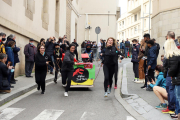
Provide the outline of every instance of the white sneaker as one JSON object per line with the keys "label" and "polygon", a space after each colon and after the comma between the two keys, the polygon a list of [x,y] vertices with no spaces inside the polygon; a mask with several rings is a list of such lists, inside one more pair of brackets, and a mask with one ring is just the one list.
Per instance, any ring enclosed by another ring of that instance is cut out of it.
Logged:
{"label": "white sneaker", "polygon": [[105,91],[104,97],[108,97],[108,93],[106,92]]}
{"label": "white sneaker", "polygon": [[139,79],[134,79],[134,82],[137,82],[138,80]]}
{"label": "white sneaker", "polygon": [[64,86],[64,84],[61,86],[66,87],[66,83]]}
{"label": "white sneaker", "polygon": [[106,93],[110,94],[111,92],[111,88],[108,88],[108,92]]}
{"label": "white sneaker", "polygon": [[137,82],[136,80],[136,83],[143,83],[143,80],[139,80],[139,78]]}
{"label": "white sneaker", "polygon": [[66,92],[64,92],[64,96],[67,97],[68,97],[68,93]]}

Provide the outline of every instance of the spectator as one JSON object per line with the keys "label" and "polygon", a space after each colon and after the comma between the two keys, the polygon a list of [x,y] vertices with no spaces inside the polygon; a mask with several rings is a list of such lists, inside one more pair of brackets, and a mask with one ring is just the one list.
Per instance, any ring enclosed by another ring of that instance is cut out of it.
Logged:
{"label": "spectator", "polygon": [[175,112],[176,114],[176,118],[177,116],[179,120],[180,118],[180,106],[179,108],[180,102],[180,95],[179,97],[180,91],[179,93],[180,89],[180,67],[179,69],[180,61],[180,51],[177,47],[177,45],[174,39],[175,39],[175,35],[174,32],[169,32],[168,35],[168,40],[166,41],[164,46],[165,50],[165,55],[168,68],[168,75],[172,77],[172,84],[175,85],[175,90],[176,104],[177,102],[176,106],[176,110]]}
{"label": "spectator", "polygon": [[34,44],[34,39],[31,38],[29,41],[29,45],[28,43],[24,48],[25,60],[25,71],[26,77],[29,77],[27,78],[32,77],[34,76],[31,76],[32,70],[34,65],[35,59],[35,57],[37,49],[34,45],[33,42]]}
{"label": "spectator", "polygon": [[[8,58],[6,64],[9,66],[13,66],[14,67],[15,66],[14,55],[13,48],[14,48],[16,43],[14,42],[16,41],[10,41],[9,43],[8,41],[8,46],[6,46],[5,50],[6,48],[6,53],[8,56]],[[13,82],[11,78],[14,72],[14,69],[11,69],[11,71],[8,76],[9,85],[10,84],[15,84],[15,83],[14,80]],[[14,88],[12,85],[11,88]]]}
{"label": "spectator", "polygon": [[84,42],[81,44],[81,48],[85,48],[86,47],[86,43]]}
{"label": "spectator", "polygon": [[6,64],[5,64],[7,60],[7,55],[2,53],[0,53],[0,92],[3,93],[1,92],[6,93],[10,93],[11,92],[10,87],[10,85],[7,78],[9,75],[13,66],[6,66]]}
{"label": "spectator", "polygon": [[135,75],[135,79],[132,81],[136,82],[139,81],[139,70],[138,72],[139,64],[138,56],[139,52],[139,45],[136,39],[135,39],[131,42],[133,43],[132,52],[132,57],[131,61],[133,64],[133,70]]}
{"label": "spectator", "polygon": [[58,70],[61,74],[62,59],[62,48],[60,48],[60,46],[57,42],[55,45],[54,55],[55,63],[55,68],[56,68],[54,82],[57,83],[57,78]]}
{"label": "spectator", "polygon": [[142,51],[141,50],[145,51],[146,43],[143,38],[141,41],[139,55],[138,54],[139,64],[139,81],[135,83],[143,83],[145,80],[144,65],[144,61],[143,57],[144,55]]}
{"label": "spectator", "polygon": [[3,33],[0,33],[0,53],[2,53],[6,54],[5,48],[4,44],[5,46],[5,39],[3,39]]}
{"label": "spectator", "polygon": [[154,107],[157,109],[163,109],[167,108],[167,103],[166,105],[165,100],[169,99],[168,98],[166,90],[166,80],[163,75],[164,75],[163,70],[163,66],[159,65],[157,65],[155,69],[155,70],[157,77],[156,76],[157,80],[155,83],[155,79],[152,79],[151,82],[147,82],[148,85],[153,88],[153,90],[156,95],[159,99],[161,103],[160,102],[159,106]]}
{"label": "spectator", "polygon": [[[144,72],[146,75],[147,71],[147,56],[149,49],[147,45],[147,43],[150,39],[150,34],[145,34],[144,36],[144,40],[146,43],[145,50],[141,49],[140,48],[141,52],[145,55],[143,56],[144,62]],[[146,89],[147,85],[145,81],[145,83],[141,88],[143,89]],[[146,82],[147,80],[147,76],[145,76],[145,80]]]}
{"label": "spectator", "polygon": [[[155,45],[154,47],[154,41],[153,40],[149,40],[147,43],[149,50],[147,55],[147,59],[148,73],[147,72],[149,80],[150,82],[153,78],[154,81],[154,71],[157,64],[157,58],[156,53],[157,49]],[[152,89],[153,88],[149,87],[145,90],[150,91],[152,91]],[[146,79],[145,83],[147,87],[147,85],[148,79]]]}
{"label": "spectator", "polygon": [[37,47],[40,45],[44,45],[45,47],[45,39],[43,38],[41,38],[40,43],[38,43]]}
{"label": "spectator", "polygon": [[101,55],[101,50],[102,40],[101,38],[99,44],[98,42],[98,47],[99,59],[100,61],[101,58],[100,53]]}
{"label": "spectator", "polygon": [[[165,69],[164,72],[164,76],[166,79],[166,90],[168,94],[168,105],[167,109],[162,111],[164,113],[168,113],[172,114],[175,110],[175,106],[178,106],[178,104],[176,104],[176,100],[174,90],[175,92],[175,86],[176,85],[172,84],[172,80],[170,75],[168,74],[169,68],[169,62],[170,58],[169,61],[167,58],[166,60],[166,55],[164,56],[163,65]],[[167,35],[167,41],[164,43],[166,44],[166,42],[169,43],[169,45],[171,45],[172,43],[168,40],[170,40],[173,42],[174,42],[173,44],[176,45],[175,48],[177,49],[178,46],[175,43],[175,41],[172,41],[173,40],[175,40],[175,36],[174,32],[169,31]],[[169,46],[168,49],[167,48],[166,46],[165,49],[166,47],[165,51],[166,53],[166,48],[167,50],[167,52],[170,52],[168,51],[172,49],[173,48],[169,48],[169,47],[173,47],[173,46]],[[177,118],[178,111],[176,111],[176,115],[170,117],[174,118]]]}
{"label": "spectator", "polygon": [[151,39],[154,41],[154,44],[157,48],[157,52],[156,53],[158,58],[160,47],[160,46],[158,43],[157,44],[155,39]]}
{"label": "spectator", "polygon": [[76,45],[75,49],[74,54],[76,54],[76,60],[78,60],[78,56],[77,47],[79,46],[76,41],[76,39],[74,39],[74,42],[71,42]]}
{"label": "spectator", "polygon": [[[49,37],[51,38],[47,39],[45,46],[46,48],[46,52],[51,58],[51,59],[53,62],[54,64],[54,60],[53,53],[55,48],[54,44],[55,46],[55,42],[53,37]],[[49,66],[50,72],[50,74],[53,74],[53,68]]]}
{"label": "spectator", "polygon": [[[15,46],[13,47],[14,57],[14,69],[17,67],[15,67],[17,62],[18,64],[20,61],[19,62],[18,52],[19,52],[21,48],[16,46],[16,36],[14,34],[10,34],[12,35],[9,35],[7,40],[5,44],[5,46],[8,46],[8,44],[10,41],[14,41],[15,42]],[[12,72],[11,83],[14,83],[15,84],[17,80],[14,79],[14,72]],[[9,57],[9,56],[8,55],[8,57]]]}
{"label": "spectator", "polygon": [[119,39],[118,41],[117,39],[117,46],[119,50],[120,48]]}
{"label": "spectator", "polygon": [[128,37],[127,40],[125,43],[125,58],[127,58],[127,56],[130,46],[130,42],[128,41]]}
{"label": "spectator", "polygon": [[123,39],[122,42],[120,44],[120,49],[122,54],[124,54],[125,50],[124,51],[125,47],[125,44]]}

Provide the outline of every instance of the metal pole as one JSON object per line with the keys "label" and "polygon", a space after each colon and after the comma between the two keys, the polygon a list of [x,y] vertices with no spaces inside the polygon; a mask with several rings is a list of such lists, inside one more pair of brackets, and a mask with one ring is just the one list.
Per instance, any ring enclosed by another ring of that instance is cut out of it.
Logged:
{"label": "metal pole", "polygon": [[108,12],[108,27],[109,25],[109,10]]}
{"label": "metal pole", "polygon": [[98,43],[98,33],[97,36],[97,48],[96,59],[96,61],[99,55],[98,54],[98,48],[99,50]]}
{"label": "metal pole", "polygon": [[143,36],[144,34],[144,11],[143,13]]}
{"label": "metal pole", "polygon": [[151,10],[151,0],[149,0],[149,35],[150,33],[150,22]]}

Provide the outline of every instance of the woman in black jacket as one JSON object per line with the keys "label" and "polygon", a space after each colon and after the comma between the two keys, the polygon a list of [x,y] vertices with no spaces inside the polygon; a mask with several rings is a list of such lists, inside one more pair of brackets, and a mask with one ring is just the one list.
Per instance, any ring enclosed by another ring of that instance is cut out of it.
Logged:
{"label": "woman in black jacket", "polygon": [[[73,67],[74,63],[74,56],[75,46],[76,48],[75,44],[70,44],[69,46],[69,50],[66,51],[63,61],[62,68],[62,83],[64,88],[66,84],[66,80],[67,80],[67,84],[64,95],[66,98],[68,95],[68,91],[70,87],[71,83],[72,78],[71,80],[74,70],[74,65]],[[67,79],[68,77],[68,81]]]}
{"label": "woman in black jacket", "polygon": [[0,53],[0,92],[9,93],[11,92],[10,87],[10,85],[7,78],[9,74],[10,73],[13,66],[6,66],[6,64],[5,64],[7,60],[7,55],[2,53]]}
{"label": "woman in black jacket", "polygon": [[38,88],[36,89],[40,90],[40,87],[42,91],[41,94],[44,94],[45,90],[45,82],[47,71],[47,66],[49,65],[54,68],[54,67],[51,57],[47,54],[45,53],[45,49],[44,45],[40,45],[39,47],[38,45],[38,53],[36,54],[35,61],[35,78],[37,85],[38,83]]}
{"label": "woman in black jacket", "polygon": [[[102,62],[103,65],[104,63],[103,67],[104,75],[105,78],[104,83],[104,88],[105,92],[104,97],[107,97],[108,94],[110,94],[112,85],[112,78],[115,71],[115,67],[117,60],[116,56],[117,56],[118,51],[116,51],[116,46],[115,48],[116,42],[117,41],[113,38],[111,37],[109,38],[108,38],[107,42],[107,46],[104,51],[105,52],[101,53],[101,56],[104,56],[104,58]],[[109,87],[108,87],[108,83],[109,83]],[[107,91],[107,87],[108,89],[108,93]]]}
{"label": "woman in black jacket", "polygon": [[165,59],[163,64],[164,64],[165,71],[164,72],[164,76],[166,79],[167,72],[170,77],[172,77],[172,84],[175,85],[175,89],[174,92],[175,90],[176,103],[178,103],[174,106],[176,106],[176,110],[175,111],[176,115],[170,117],[175,117],[179,119],[180,119],[180,66],[179,68],[180,64],[180,51],[176,45],[174,40],[170,38],[172,37],[170,36],[167,37],[170,39],[166,40],[164,47],[165,49]]}

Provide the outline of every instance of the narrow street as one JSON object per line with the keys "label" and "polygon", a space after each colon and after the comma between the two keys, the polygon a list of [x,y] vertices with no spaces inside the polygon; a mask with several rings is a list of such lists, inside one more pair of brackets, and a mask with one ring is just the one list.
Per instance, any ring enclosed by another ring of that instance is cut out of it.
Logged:
{"label": "narrow street", "polygon": [[[40,90],[35,92],[6,108],[3,111],[0,115],[0,119],[3,120],[10,120],[8,119],[15,120],[60,120],[133,120],[128,113],[116,99],[114,96],[114,90],[112,90],[112,93],[106,98],[104,98],[103,82],[104,80],[103,70],[101,67],[101,70],[95,82],[95,87],[86,89],[87,88],[74,88],[69,91],[69,97],[63,97],[64,89],[61,84],[61,80],[58,81],[58,85],[53,83],[47,86],[45,94],[43,95],[40,94]],[[119,67],[122,67],[123,63],[126,63],[125,59],[120,65],[119,63]],[[99,67],[96,67],[96,71],[98,71]]]}

